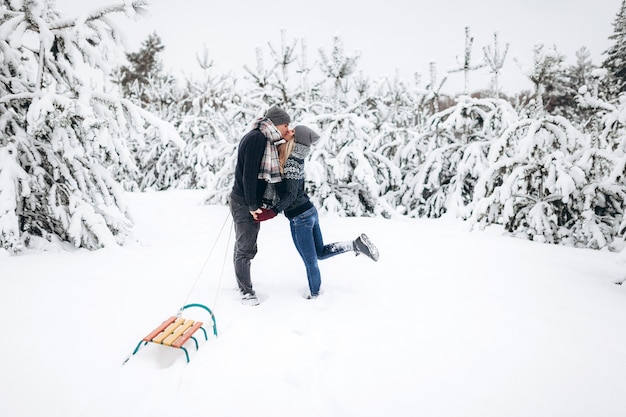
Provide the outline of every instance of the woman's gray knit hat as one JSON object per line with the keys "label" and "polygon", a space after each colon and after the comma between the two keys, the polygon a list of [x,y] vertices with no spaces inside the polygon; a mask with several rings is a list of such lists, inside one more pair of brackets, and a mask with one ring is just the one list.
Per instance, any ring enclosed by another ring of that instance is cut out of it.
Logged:
{"label": "woman's gray knit hat", "polygon": [[295,141],[306,146],[309,146],[314,143],[318,141],[321,136],[308,127],[303,125],[299,125],[295,127]]}
{"label": "woman's gray knit hat", "polygon": [[286,124],[290,124],[291,120],[290,116],[283,110],[277,106],[273,106],[268,109],[266,113],[266,117],[270,119],[275,126]]}

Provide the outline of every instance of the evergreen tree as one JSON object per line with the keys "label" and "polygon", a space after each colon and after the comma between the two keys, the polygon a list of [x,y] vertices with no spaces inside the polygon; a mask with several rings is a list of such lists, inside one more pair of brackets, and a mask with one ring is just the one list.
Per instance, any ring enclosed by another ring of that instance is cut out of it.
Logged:
{"label": "evergreen tree", "polygon": [[609,102],[600,97],[599,89],[600,82],[604,77],[606,70],[594,70],[587,84],[579,89],[578,102],[582,112],[591,115],[586,123],[587,127],[587,143],[575,155],[577,163],[585,173],[588,182],[582,190],[578,205],[581,220],[571,225],[571,232],[577,245],[595,248],[612,247],[616,237],[626,233],[626,223],[624,219],[624,205],[626,201],[626,116],[626,96],[622,95]]}
{"label": "evergreen tree", "polygon": [[590,52],[585,46],[576,51],[576,63],[572,66],[568,67],[565,75],[563,89],[564,95],[554,98],[554,110],[553,114],[564,116],[573,123],[581,126],[585,125],[593,113],[578,106],[578,96],[580,88],[589,85],[593,82],[595,67],[592,62]]}
{"label": "evergreen tree", "polygon": [[[420,79],[419,74],[415,74],[415,81],[414,85],[408,85],[399,79],[398,75],[392,80],[385,78],[380,79],[360,95],[361,98],[370,97],[370,102],[375,112],[375,133],[372,139],[371,147],[390,161],[398,170],[405,159],[402,155],[402,150],[407,142],[418,133],[424,122],[422,120],[427,117],[431,109],[430,105],[431,101],[426,97],[432,97],[432,91],[419,87]],[[399,191],[398,184],[389,182],[389,187],[385,193],[390,199],[390,203],[395,198],[388,193]]]}
{"label": "evergreen tree", "polygon": [[163,190],[173,188],[191,189],[204,188],[215,188],[215,178],[226,165],[230,167],[231,156],[235,155],[233,144],[239,136],[232,132],[233,127],[238,128],[244,124],[240,120],[242,111],[237,102],[239,97],[234,92],[234,81],[228,75],[218,76],[213,73],[214,62],[210,60],[206,50],[198,59],[202,74],[199,79],[187,78],[184,83],[164,74],[157,80],[150,78],[144,88],[143,93],[147,100],[147,109],[175,126],[185,144],[184,149],[171,142],[164,142],[155,131],[146,131],[144,143],[134,151],[140,174],[133,186],[140,190]]}
{"label": "evergreen tree", "polygon": [[402,205],[408,209],[408,214],[414,216],[438,217],[447,212],[462,218],[467,218],[471,213],[475,184],[480,175],[487,169],[488,164],[486,156],[489,143],[517,120],[517,116],[509,103],[501,99],[475,99],[462,95],[457,105],[447,109],[435,115],[430,119],[425,131],[419,138],[426,143],[426,160],[417,167],[417,172],[406,175],[402,185],[407,189],[403,194]]}
{"label": "evergreen tree", "polygon": [[3,2],[0,8],[0,72],[0,147],[3,163],[0,186],[0,212],[3,216],[0,244],[14,251],[38,238],[71,242],[76,247],[95,248],[122,242],[129,236],[131,224],[122,190],[109,171],[114,166],[134,167],[134,162],[126,144],[129,137],[141,137],[146,126],[157,125],[166,139],[179,139],[173,129],[144,110],[107,92],[105,84],[85,78],[83,68],[91,68],[95,74],[108,75],[120,49],[118,32],[108,23],[107,15],[122,11],[129,15],[142,11],[146,1],[140,0],[96,10],[80,20],[61,17],[48,0]]}
{"label": "evergreen tree", "polygon": [[569,226],[573,245],[599,249],[610,247],[618,235],[624,235],[626,224],[624,220],[624,205],[626,201],[626,183],[624,179],[626,172],[625,167],[626,159],[623,154],[618,156],[604,149],[587,148],[578,152],[575,156],[577,165],[583,170],[588,181],[580,191],[580,198],[576,202],[579,218]]}
{"label": "evergreen tree", "polygon": [[320,65],[323,76],[332,81],[335,91],[335,96],[339,97],[347,95],[350,89],[350,84],[351,76],[356,73],[360,56],[358,52],[351,55],[346,54],[345,51],[343,40],[339,35],[333,38],[333,46],[329,55],[321,47],[319,51],[322,63]]}
{"label": "evergreen tree", "polygon": [[626,0],[622,0],[622,2],[613,23],[613,34],[608,38],[614,42],[605,53],[606,57],[601,66],[608,71],[608,77],[606,81],[606,87],[609,97],[615,97],[620,93],[626,91]]}
{"label": "evergreen tree", "polygon": [[126,58],[130,64],[119,67],[114,76],[114,82],[120,85],[124,97],[138,99],[140,102],[147,103],[149,98],[141,94],[152,78],[157,80],[163,67],[157,55],[164,50],[160,37],[156,33],[152,33],[142,44],[142,46],[138,52],[126,53]]}
{"label": "evergreen tree", "polygon": [[[128,176],[120,178],[127,190],[161,190],[176,186],[179,182],[184,169],[183,155],[188,145],[186,138],[180,128],[181,120],[181,108],[187,97],[187,92],[182,89],[178,88],[178,81],[168,76],[164,76],[157,79],[149,78],[141,88],[141,94],[145,101],[146,109],[161,119],[169,122],[175,127],[185,145],[181,146],[177,143],[163,140],[158,129],[146,129],[142,137],[142,141],[131,143],[137,167],[138,176]],[[128,181],[132,178],[137,181]]]}
{"label": "evergreen tree", "polygon": [[535,86],[534,105],[534,109],[529,110],[534,117],[542,117],[543,112],[553,113],[558,102],[559,98],[567,94],[566,85],[566,78],[564,64],[565,57],[554,47],[548,48],[542,44],[538,44],[534,46],[533,57],[533,65],[531,71],[527,76]]}
{"label": "evergreen tree", "polygon": [[345,216],[365,216],[376,215],[391,216],[395,211],[383,196],[388,189],[393,187],[400,181],[399,172],[391,161],[372,148],[373,138],[375,134],[374,126],[367,114],[361,113],[363,102],[358,102],[343,110],[335,109],[331,112],[308,116],[304,115],[301,122],[313,126],[321,131],[321,138],[312,149],[305,166],[306,170],[307,186],[314,202],[321,210],[335,213]]}
{"label": "evergreen tree", "polygon": [[575,153],[582,145],[584,137],[563,117],[547,115],[539,119],[525,119],[511,126],[490,147],[488,155],[489,167],[480,177],[475,188],[475,206],[472,215],[472,222],[483,227],[489,224],[503,224],[506,230],[514,235],[536,241],[552,243],[571,243],[571,225],[579,220],[579,213],[577,205],[582,190],[586,183],[584,171],[576,164]]}
{"label": "evergreen tree", "polygon": [[464,76],[464,88],[463,95],[469,95],[470,91],[469,82],[469,76],[470,72],[484,67],[486,64],[483,60],[476,64],[472,64],[471,59],[472,49],[474,38],[470,34],[470,28],[466,26],[465,31],[465,48],[462,62],[459,62],[458,68],[454,68],[448,71],[451,72],[463,72]]}
{"label": "evergreen tree", "polygon": [[454,98],[447,96],[443,96],[441,93],[441,89],[447,80],[447,76],[445,76],[439,81],[437,74],[437,68],[436,63],[432,62],[429,64],[430,74],[430,82],[426,88],[430,93],[429,95],[425,97],[426,101],[424,104],[429,103],[431,107],[429,114],[433,114],[451,106],[454,102]]}
{"label": "evergreen tree", "polygon": [[192,106],[182,117],[179,130],[187,145],[184,150],[183,157],[185,169],[177,186],[179,188],[204,188],[217,197],[215,203],[226,204],[234,176],[234,168],[236,160],[236,149],[243,133],[246,120],[240,107],[231,99],[236,97],[233,78],[226,75],[218,76],[213,73],[214,62],[206,55],[201,62],[204,77],[197,81],[189,79],[187,84],[190,94],[188,101]]}
{"label": "evergreen tree", "polygon": [[576,64],[570,67],[568,73],[569,85],[577,93],[580,87],[586,86],[592,81],[594,72],[596,68],[591,59],[591,53],[587,47],[581,47],[576,52]]}
{"label": "evergreen tree", "polygon": [[492,85],[493,97],[498,98],[500,97],[500,90],[499,79],[501,70],[504,64],[507,53],[508,53],[509,43],[507,43],[503,51],[500,50],[499,45],[498,34],[494,32],[494,41],[493,50],[491,46],[487,46],[483,48],[485,62],[489,66],[492,77],[491,81]]}
{"label": "evergreen tree", "polygon": [[[270,64],[266,65],[266,56],[261,48],[256,49],[256,67],[253,69],[245,65],[246,77],[252,86],[252,91],[246,96],[258,103],[272,105],[276,104],[286,108],[292,107],[297,96],[305,93],[299,89],[304,88],[308,89],[308,85],[305,79],[300,83],[294,81],[292,77],[294,73],[299,73],[305,77],[303,68],[293,69],[298,59],[306,62],[306,56],[299,57],[296,52],[298,44],[297,40],[288,41],[285,30],[281,30],[281,46],[277,47],[268,41],[269,59]],[[302,48],[302,54],[306,54],[306,48]]]}

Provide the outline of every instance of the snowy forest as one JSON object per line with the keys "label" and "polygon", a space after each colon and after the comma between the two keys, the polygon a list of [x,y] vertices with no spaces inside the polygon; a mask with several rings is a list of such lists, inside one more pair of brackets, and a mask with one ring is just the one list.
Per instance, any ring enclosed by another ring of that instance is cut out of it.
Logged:
{"label": "snowy forest", "polygon": [[[174,189],[205,189],[207,204],[226,204],[231,186],[238,142],[256,116],[275,103],[289,112],[293,121],[315,126],[322,136],[306,161],[307,188],[317,209],[342,216],[429,217],[454,216],[479,229],[498,224],[511,236],[547,243],[606,250],[621,250],[626,230],[624,212],[626,192],[626,0],[615,15],[611,45],[600,64],[592,62],[589,51],[581,45],[571,66],[557,48],[539,44],[533,49],[533,63],[527,75],[534,88],[508,97],[500,92],[500,75],[509,48],[495,33],[491,44],[480,49],[474,43],[470,27],[466,28],[464,63],[452,71],[465,78],[464,91],[453,97],[439,93],[450,73],[441,73],[434,61],[428,74],[416,73],[411,83],[395,78],[370,79],[359,67],[359,54],[344,50],[341,37],[334,37],[331,49],[310,51],[305,39],[291,39],[283,31],[280,44],[257,50],[256,67],[245,67],[245,77],[217,73],[207,52],[197,54],[202,76],[182,80],[162,70],[159,54],[165,49],[157,33],[150,35],[137,52],[124,51],[120,42],[122,31],[109,17],[124,13],[130,19],[140,16],[148,6],[145,0],[120,2],[78,18],[62,16],[50,0],[3,0],[0,12],[0,249],[15,254],[27,247],[36,247],[39,240],[90,249],[122,244],[132,237],[132,217],[127,208],[125,193]],[[489,71],[492,84],[476,90],[471,83],[473,71]]]}

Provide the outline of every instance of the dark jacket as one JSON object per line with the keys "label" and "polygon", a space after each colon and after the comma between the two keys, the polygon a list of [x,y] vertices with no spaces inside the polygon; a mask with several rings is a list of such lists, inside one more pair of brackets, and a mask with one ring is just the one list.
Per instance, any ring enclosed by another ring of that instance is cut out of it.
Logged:
{"label": "dark jacket", "polygon": [[258,174],[265,149],[267,140],[264,134],[258,129],[254,129],[247,133],[241,140],[238,147],[237,161],[235,169],[235,179],[231,194],[231,198],[237,202],[248,206],[250,211],[254,211],[260,207],[263,195],[267,186],[267,181],[258,178]]}

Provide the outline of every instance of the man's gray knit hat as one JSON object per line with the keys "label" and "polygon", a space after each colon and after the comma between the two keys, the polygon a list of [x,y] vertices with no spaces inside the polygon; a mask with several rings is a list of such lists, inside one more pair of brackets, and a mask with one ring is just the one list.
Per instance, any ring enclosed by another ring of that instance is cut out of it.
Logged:
{"label": "man's gray knit hat", "polygon": [[270,119],[275,126],[284,124],[288,124],[292,121],[290,117],[284,110],[277,106],[272,106],[267,110],[266,117]]}
{"label": "man's gray knit hat", "polygon": [[295,127],[295,139],[296,143],[299,143],[308,146],[318,141],[321,136],[308,127],[303,125],[299,125]]}

